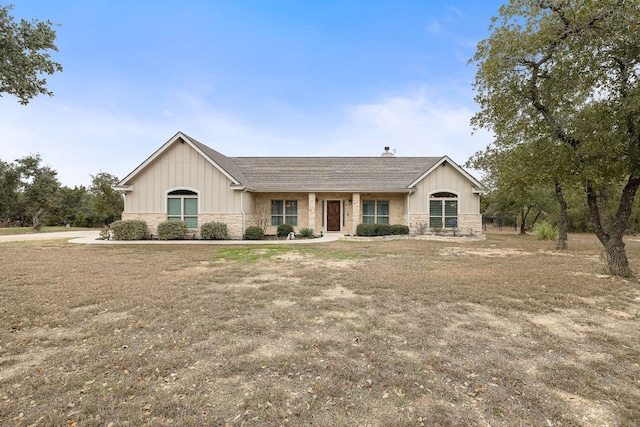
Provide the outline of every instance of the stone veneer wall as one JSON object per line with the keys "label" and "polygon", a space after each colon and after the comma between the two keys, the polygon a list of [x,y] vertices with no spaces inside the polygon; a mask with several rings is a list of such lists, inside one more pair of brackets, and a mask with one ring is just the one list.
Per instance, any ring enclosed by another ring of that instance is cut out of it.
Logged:
{"label": "stone veneer wall", "polygon": [[[458,214],[458,233],[462,235],[483,235],[482,224],[482,216],[479,214]],[[428,234],[432,230],[428,227],[429,221],[429,214],[414,214],[411,215],[409,227],[412,234],[416,234],[419,229],[424,228]]]}
{"label": "stone veneer wall", "polygon": [[199,221],[199,226],[208,222],[214,221],[223,223],[227,225],[227,229],[229,237],[233,239],[243,239],[242,214],[233,214],[200,214],[198,219]]}
{"label": "stone veneer wall", "polygon": [[157,234],[157,228],[160,223],[164,222],[167,218],[166,214],[146,214],[126,213],[122,213],[122,220],[141,220],[146,222],[148,226],[150,234]]}
{"label": "stone veneer wall", "polygon": [[[198,217],[198,223],[199,227],[205,223],[215,221],[224,223],[227,225],[228,233],[230,238],[239,239],[243,238],[242,219],[242,214],[200,214]],[[145,214],[123,213],[122,218],[124,220],[141,220],[146,222],[149,228],[149,232],[153,235],[157,234],[157,229],[158,225],[167,219],[166,214]]]}

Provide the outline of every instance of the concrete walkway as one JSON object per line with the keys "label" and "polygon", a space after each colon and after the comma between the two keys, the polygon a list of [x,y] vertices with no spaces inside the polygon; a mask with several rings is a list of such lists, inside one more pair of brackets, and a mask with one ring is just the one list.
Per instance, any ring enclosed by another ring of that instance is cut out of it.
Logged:
{"label": "concrete walkway", "polygon": [[340,239],[341,233],[329,233],[320,238],[312,239],[278,240],[262,240],[258,241],[248,240],[173,240],[169,241],[153,240],[127,241],[103,240],[99,240],[100,231],[88,230],[90,231],[75,231],[43,233],[32,233],[0,236],[0,243],[21,241],[40,240],[68,239],[69,243],[93,244],[114,245],[157,244],[182,245],[187,244],[194,245],[240,245],[263,244],[298,244],[321,243],[336,241]]}

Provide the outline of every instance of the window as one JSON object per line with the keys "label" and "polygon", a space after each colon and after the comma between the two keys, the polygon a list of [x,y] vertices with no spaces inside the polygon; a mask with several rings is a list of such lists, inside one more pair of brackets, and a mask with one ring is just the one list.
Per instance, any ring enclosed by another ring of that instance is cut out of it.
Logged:
{"label": "window", "polygon": [[389,224],[389,201],[365,200],[362,202],[363,210],[363,215],[362,222],[371,224],[378,223],[382,223]]}
{"label": "window", "polygon": [[198,229],[198,200],[197,193],[187,190],[177,190],[168,193],[167,202],[167,219],[170,221],[184,221],[189,229]]}
{"label": "window", "polygon": [[271,225],[276,226],[283,224],[288,224],[293,226],[297,226],[297,200],[271,200]]}
{"label": "window", "polygon": [[431,194],[429,202],[430,228],[457,228],[458,204],[457,196],[456,194],[445,192]]}

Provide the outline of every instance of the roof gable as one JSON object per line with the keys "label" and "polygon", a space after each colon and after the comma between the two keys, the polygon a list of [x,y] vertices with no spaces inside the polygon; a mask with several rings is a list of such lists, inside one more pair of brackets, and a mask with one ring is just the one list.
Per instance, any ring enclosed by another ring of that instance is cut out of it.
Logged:
{"label": "roof gable", "polygon": [[443,163],[447,163],[454,167],[454,169],[467,178],[472,183],[476,190],[480,193],[484,187],[482,183],[477,180],[453,161],[447,156],[443,156],[439,161],[434,164],[429,168],[421,175],[414,181],[410,185],[410,187],[414,187],[416,185]]}
{"label": "roof gable", "polygon": [[[197,152],[201,155],[236,185],[241,185],[241,174],[232,161],[227,157],[203,144],[181,132],[178,132],[116,185],[115,189],[125,190],[131,185],[131,181],[142,171],[168,150],[171,146],[180,141],[188,144]],[[235,172],[239,179],[233,176],[231,172]]]}

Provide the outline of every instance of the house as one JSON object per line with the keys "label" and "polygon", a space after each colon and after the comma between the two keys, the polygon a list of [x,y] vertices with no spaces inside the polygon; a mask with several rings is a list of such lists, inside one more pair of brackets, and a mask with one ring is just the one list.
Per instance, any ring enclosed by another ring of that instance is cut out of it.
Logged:
{"label": "house", "polygon": [[196,230],[204,223],[214,221],[226,223],[231,237],[241,238],[246,228],[253,225],[265,226],[267,234],[276,234],[277,226],[284,223],[294,226],[295,230],[310,228],[316,232],[354,234],[359,223],[384,223],[409,225],[411,232],[456,229],[462,234],[482,234],[480,207],[481,183],[447,157],[397,157],[386,148],[380,157],[228,157],[179,131],[155,152],[114,187],[125,194],[124,219],[138,219],[146,221],[152,233],[156,232],[157,224],[167,220],[184,220],[190,229]]}

